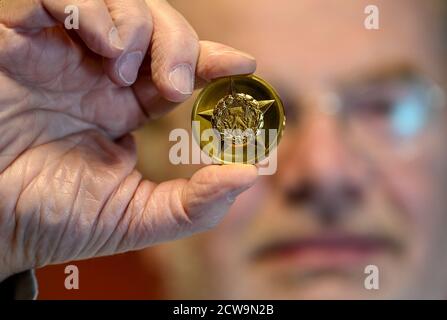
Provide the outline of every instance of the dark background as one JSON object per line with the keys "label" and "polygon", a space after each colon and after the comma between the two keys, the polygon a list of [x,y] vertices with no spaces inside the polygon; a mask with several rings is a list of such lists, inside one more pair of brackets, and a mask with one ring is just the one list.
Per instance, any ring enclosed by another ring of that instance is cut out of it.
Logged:
{"label": "dark background", "polygon": [[[132,252],[114,256],[98,258],[45,267],[36,271],[39,284],[39,300],[57,299],[55,300],[72,299],[158,299],[162,298],[160,283],[155,267],[151,270],[147,263],[144,263],[142,255],[138,252]],[[67,276],[64,272],[66,266],[71,264],[78,266],[79,272],[79,290],[67,290],[64,286],[64,281]]]}

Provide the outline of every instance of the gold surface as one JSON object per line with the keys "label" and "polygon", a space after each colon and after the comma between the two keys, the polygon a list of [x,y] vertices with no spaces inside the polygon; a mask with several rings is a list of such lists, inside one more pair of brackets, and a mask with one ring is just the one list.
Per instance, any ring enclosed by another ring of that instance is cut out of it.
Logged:
{"label": "gold surface", "polygon": [[[266,158],[273,149],[278,145],[285,126],[285,117],[283,105],[278,95],[272,86],[262,79],[254,75],[243,75],[220,78],[213,81],[202,90],[194,104],[192,112],[192,121],[196,121],[200,126],[193,125],[193,134],[201,149],[217,163],[256,163]],[[213,129],[211,140],[203,139],[203,132],[208,129]],[[273,128],[275,132],[268,132]]]}

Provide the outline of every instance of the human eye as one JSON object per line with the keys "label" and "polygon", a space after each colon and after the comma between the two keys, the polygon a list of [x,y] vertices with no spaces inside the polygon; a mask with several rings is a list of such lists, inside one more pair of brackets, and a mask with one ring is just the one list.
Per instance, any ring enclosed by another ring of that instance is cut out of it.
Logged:
{"label": "human eye", "polygon": [[430,117],[431,102],[428,96],[428,90],[426,86],[419,83],[409,82],[407,83],[388,83],[364,88],[352,95],[347,105],[349,105],[349,117],[370,134],[387,139],[408,139],[418,136],[427,126],[428,121]]}
{"label": "human eye", "polygon": [[404,95],[398,98],[393,104],[392,112],[389,117],[390,125],[393,135],[402,138],[410,138],[420,134],[426,126],[429,118],[430,104],[425,93],[421,88],[414,86],[411,90]]}

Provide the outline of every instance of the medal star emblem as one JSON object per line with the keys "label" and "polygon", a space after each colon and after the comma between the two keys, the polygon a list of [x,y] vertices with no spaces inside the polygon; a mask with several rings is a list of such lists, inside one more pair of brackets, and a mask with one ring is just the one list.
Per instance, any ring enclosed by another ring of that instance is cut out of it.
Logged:
{"label": "medal star emblem", "polygon": [[211,122],[212,127],[220,133],[222,140],[231,139],[232,143],[237,145],[249,142],[253,142],[264,125],[264,115],[275,102],[275,100],[262,100],[258,101],[248,94],[240,93],[236,92],[232,79],[230,82],[230,93],[219,100],[213,108],[199,112],[198,115],[207,121]]}
{"label": "medal star emblem", "polygon": [[240,163],[257,163],[268,157],[277,146],[282,136],[285,125],[284,107],[278,94],[270,84],[255,75],[236,75],[217,79],[209,83],[199,94],[193,106],[191,115],[193,136],[202,151],[214,161],[221,164]]}

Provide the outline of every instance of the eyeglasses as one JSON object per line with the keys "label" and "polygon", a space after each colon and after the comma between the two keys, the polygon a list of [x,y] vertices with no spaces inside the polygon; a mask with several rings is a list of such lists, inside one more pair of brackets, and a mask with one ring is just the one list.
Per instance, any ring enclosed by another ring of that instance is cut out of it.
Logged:
{"label": "eyeglasses", "polygon": [[403,157],[414,156],[428,148],[432,147],[442,139],[438,129],[446,125],[442,120],[445,111],[446,97],[445,91],[434,82],[423,77],[409,76],[396,79],[377,80],[363,84],[344,86],[331,95],[333,99],[328,99],[330,106],[326,106],[340,122],[346,140],[352,147],[373,157]]}
{"label": "eyeglasses", "polygon": [[412,156],[434,143],[441,138],[438,129],[443,125],[441,116],[445,108],[445,93],[442,88],[430,80],[412,77],[397,80],[379,81],[375,83],[347,89],[340,94],[341,110],[340,115],[351,140],[357,147],[377,156],[378,154],[392,156]]}

